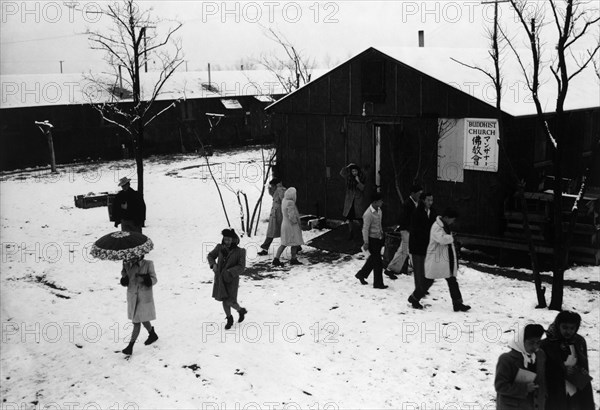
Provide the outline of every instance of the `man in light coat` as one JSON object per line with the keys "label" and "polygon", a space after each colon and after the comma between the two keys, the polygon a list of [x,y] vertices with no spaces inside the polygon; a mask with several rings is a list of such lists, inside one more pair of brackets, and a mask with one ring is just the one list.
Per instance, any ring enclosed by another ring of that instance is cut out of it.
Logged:
{"label": "man in light coat", "polygon": [[369,284],[365,280],[373,270],[374,273],[374,289],[385,289],[389,287],[384,285],[382,272],[383,268],[382,264],[381,251],[383,244],[382,214],[381,207],[383,203],[381,193],[375,193],[372,197],[372,202],[368,209],[363,213],[363,226],[362,233],[364,242],[362,249],[369,252],[369,256],[364,265],[355,276],[363,285]]}
{"label": "man in light coat", "polygon": [[419,302],[425,293],[423,289],[429,289],[434,279],[445,278],[448,285],[453,305],[454,311],[468,311],[471,307],[464,304],[457,280],[456,276],[458,268],[458,263],[453,234],[450,232],[450,227],[458,217],[458,212],[451,208],[447,208],[442,215],[437,217],[430,230],[430,237],[425,260],[425,286],[416,289],[408,299],[414,308],[419,309],[424,308]]}

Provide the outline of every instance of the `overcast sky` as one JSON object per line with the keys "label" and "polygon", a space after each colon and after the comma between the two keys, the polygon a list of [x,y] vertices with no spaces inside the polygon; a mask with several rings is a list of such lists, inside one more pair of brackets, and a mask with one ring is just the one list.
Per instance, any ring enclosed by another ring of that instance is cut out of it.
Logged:
{"label": "overcast sky", "polygon": [[[476,1],[245,1],[202,1],[190,0],[164,2],[150,1],[139,1],[141,8],[153,8],[153,15],[162,19],[176,19],[184,24],[180,32],[188,70],[204,70],[209,62],[216,68],[234,68],[243,59],[254,58],[277,49],[276,45],[264,35],[265,27],[277,29],[321,66],[332,66],[370,47],[417,46],[418,30],[425,30],[425,46],[430,47],[488,47],[484,28],[492,23],[493,6]],[[95,31],[106,31],[106,18],[92,12],[104,4],[100,1],[79,1],[75,9],[68,8],[64,1],[14,1],[0,0],[2,19],[0,29],[1,74],[59,73],[61,59],[64,72],[100,71],[104,65],[102,52],[90,49],[89,41],[83,33],[88,29]],[[518,32],[514,14],[510,10],[508,4],[501,4],[502,20],[512,34]],[[599,1],[593,0],[589,3],[597,8]],[[546,28],[551,33],[555,29],[551,26]]]}

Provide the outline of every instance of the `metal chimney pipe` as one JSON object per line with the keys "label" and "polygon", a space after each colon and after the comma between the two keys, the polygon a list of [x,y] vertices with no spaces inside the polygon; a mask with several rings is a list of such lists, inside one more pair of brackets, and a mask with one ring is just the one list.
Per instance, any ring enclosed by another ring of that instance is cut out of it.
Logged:
{"label": "metal chimney pipe", "polygon": [[419,30],[418,33],[418,41],[419,47],[424,47],[425,38],[424,37],[424,30]]}
{"label": "metal chimney pipe", "polygon": [[208,82],[210,88],[211,82],[211,70],[210,63],[208,63]]}

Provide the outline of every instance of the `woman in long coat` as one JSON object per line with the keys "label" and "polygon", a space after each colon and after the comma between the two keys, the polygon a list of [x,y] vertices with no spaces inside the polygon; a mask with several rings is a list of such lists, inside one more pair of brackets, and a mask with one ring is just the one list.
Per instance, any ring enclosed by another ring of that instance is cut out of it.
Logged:
{"label": "woman in long coat", "polygon": [[298,248],[304,244],[300,222],[300,215],[296,205],[297,193],[295,188],[291,187],[285,191],[284,198],[281,205],[283,218],[281,229],[281,244],[278,249],[275,257],[273,261],[273,266],[283,266],[279,258],[287,246],[291,246],[291,251],[292,257],[289,264],[296,265],[301,265],[296,256]]}
{"label": "woman in long coat", "polygon": [[210,267],[214,273],[214,279],[212,297],[218,301],[222,302],[223,309],[226,314],[226,324],[225,329],[230,329],[233,324],[233,318],[230,311],[232,307],[238,312],[239,316],[238,322],[243,322],[247,310],[239,305],[237,301],[240,274],[244,272],[246,264],[246,250],[239,246],[240,239],[233,229],[223,229],[222,234],[223,238],[221,244],[219,244],[208,254],[207,259]]}
{"label": "woman in long coat", "polygon": [[129,345],[122,352],[127,355],[131,355],[133,346],[136,341],[141,329],[141,323],[149,333],[148,339],[143,344],[148,345],[159,339],[149,321],[156,320],[156,314],[152,288],[157,282],[153,261],[146,260],[142,257],[129,260],[123,262],[123,268],[121,274],[121,285],[127,287],[127,295],[128,317],[133,323],[133,330]]}
{"label": "woman in long coat", "polygon": [[286,189],[278,178],[275,178],[270,181],[268,191],[272,198],[272,204],[265,241],[261,246],[261,250],[257,254],[262,256],[267,255],[270,246],[274,238],[279,238],[281,234],[281,226],[283,218],[281,207],[281,205]]}
{"label": "woman in long coat", "polygon": [[354,220],[360,220],[365,210],[364,199],[365,177],[358,165],[351,163],[341,169],[340,174],[346,181],[346,191],[343,212],[343,216],[348,224],[349,230],[349,238],[352,239],[353,235]]}

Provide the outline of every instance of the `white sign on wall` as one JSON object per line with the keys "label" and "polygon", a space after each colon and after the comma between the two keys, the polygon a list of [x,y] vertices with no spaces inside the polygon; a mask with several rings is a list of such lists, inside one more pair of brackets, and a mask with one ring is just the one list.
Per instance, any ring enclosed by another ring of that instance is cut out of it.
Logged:
{"label": "white sign on wall", "polygon": [[499,133],[499,125],[497,119],[489,119],[465,118],[464,129],[464,136],[465,140],[464,149],[464,169],[471,170],[494,172],[498,172],[498,155],[499,147],[498,143]]}

